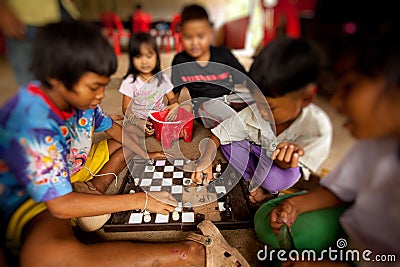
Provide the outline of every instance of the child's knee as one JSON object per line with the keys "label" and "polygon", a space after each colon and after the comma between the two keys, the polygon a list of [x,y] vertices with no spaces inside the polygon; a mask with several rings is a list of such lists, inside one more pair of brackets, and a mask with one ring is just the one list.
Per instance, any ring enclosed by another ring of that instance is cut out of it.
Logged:
{"label": "child's knee", "polygon": [[296,168],[282,169],[274,165],[272,165],[270,170],[267,176],[261,186],[267,190],[271,193],[276,193],[279,191],[287,189],[294,185],[299,179],[301,176],[300,168]]}

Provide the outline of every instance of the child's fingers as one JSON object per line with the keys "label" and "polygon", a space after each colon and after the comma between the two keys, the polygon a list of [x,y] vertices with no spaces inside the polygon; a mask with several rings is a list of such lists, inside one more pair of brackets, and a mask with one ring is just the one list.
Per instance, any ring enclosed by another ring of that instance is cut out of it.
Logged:
{"label": "child's fingers", "polygon": [[276,149],[272,154],[271,158],[272,156],[272,160],[275,160],[277,156],[280,152],[280,149]]}
{"label": "child's fingers", "polygon": [[299,155],[296,151],[296,153],[293,153],[292,158],[291,164],[291,168],[295,168],[298,167],[299,159]]}
{"label": "child's fingers", "polygon": [[288,147],[286,152],[284,156],[284,160],[285,162],[290,163],[292,160],[292,156],[294,152],[295,148],[293,145],[289,145],[289,147]]}
{"label": "child's fingers", "polygon": [[206,170],[206,179],[208,182],[212,180],[213,179],[212,172],[212,165],[209,165]]}
{"label": "child's fingers", "polygon": [[192,180],[197,183],[201,183],[202,181],[202,176],[201,172],[202,174],[201,170],[200,172],[194,171],[196,172],[192,172],[191,177]]}
{"label": "child's fingers", "polygon": [[175,158],[175,156],[166,152],[164,152],[165,157],[168,158]]}
{"label": "child's fingers", "polygon": [[280,152],[277,156],[277,160],[282,161],[284,161],[284,159],[286,152],[288,148],[288,146],[283,146],[285,147],[281,148]]}

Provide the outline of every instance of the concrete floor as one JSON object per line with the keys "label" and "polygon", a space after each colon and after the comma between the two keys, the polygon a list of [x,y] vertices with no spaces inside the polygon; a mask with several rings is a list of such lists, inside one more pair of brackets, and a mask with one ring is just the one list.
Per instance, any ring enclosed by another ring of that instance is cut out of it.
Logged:
{"label": "concrete floor", "polygon": [[[347,131],[342,127],[343,121],[337,114],[330,104],[326,96],[318,96],[315,102],[325,110],[331,118],[334,129],[333,141],[330,156],[322,165],[319,171],[319,175],[325,173],[334,167],[354,141]],[[94,240],[106,241],[119,240],[154,241],[171,241],[182,240],[186,237],[187,233],[173,231],[155,232],[105,233],[102,229],[94,233],[82,235],[82,238],[90,243]],[[256,259],[258,250],[263,248],[262,244],[258,242],[253,229],[240,229],[238,230],[223,230],[222,233],[229,243],[236,247],[248,260],[252,266],[264,266],[266,265]],[[128,55],[122,54],[119,58],[119,65],[117,71],[113,76],[111,82],[108,86],[105,99],[103,101],[102,106],[109,114],[121,114],[121,106],[122,96],[118,91],[119,85],[126,71],[128,64]],[[4,58],[0,58],[0,106],[17,91],[17,86],[8,63]],[[197,124],[194,133],[194,137],[191,143],[183,143],[182,145],[188,153],[194,154],[198,153],[198,143],[210,133],[206,129],[200,129]],[[162,68],[170,66],[173,57],[173,53],[161,54]],[[252,59],[244,56],[237,56],[247,70],[251,66]],[[118,191],[118,186],[111,185],[107,193],[114,193]],[[152,149],[158,149],[154,141]],[[121,173],[120,177],[124,176]]]}

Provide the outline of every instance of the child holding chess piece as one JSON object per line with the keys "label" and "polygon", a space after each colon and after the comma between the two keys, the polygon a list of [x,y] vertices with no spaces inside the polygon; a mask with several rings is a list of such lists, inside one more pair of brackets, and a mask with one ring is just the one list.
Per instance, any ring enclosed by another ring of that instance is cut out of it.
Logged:
{"label": "child holding chess piece", "polygon": [[[75,237],[71,224],[71,218],[101,215],[120,211],[141,209],[163,214],[174,211],[177,202],[168,192],[156,192],[115,195],[102,195],[113,175],[93,178],[92,173],[118,173],[125,163],[122,147],[122,127],[112,121],[99,105],[105,96],[105,88],[117,66],[117,60],[112,48],[95,25],[85,22],[62,22],[43,26],[36,37],[34,55],[34,72],[38,80],[26,85],[0,109],[0,213],[6,229],[1,228],[6,240],[7,250],[18,254],[18,266],[126,266],[138,263],[148,266],[156,265],[171,266],[196,265],[203,266],[221,260],[222,265],[232,266],[235,260],[248,267],[246,261],[237,250],[229,246],[220,233],[210,221],[205,221],[198,226],[204,235],[193,234],[184,242],[151,244],[124,242],[85,244]],[[94,131],[107,133],[111,138],[91,147],[91,138]],[[76,181],[93,181],[87,191],[74,192],[73,187]],[[134,151],[127,139],[124,146]],[[224,252],[230,253],[233,257],[224,257]]]}
{"label": "child holding chess piece", "polygon": [[[339,164],[326,176],[320,181],[320,187],[306,193],[288,195],[267,202],[257,212],[255,218],[255,228],[259,239],[270,247],[277,247],[276,235],[284,224],[290,227],[295,247],[299,251],[306,249],[320,252],[329,248],[338,252],[331,256],[321,253],[318,261],[290,262],[282,263],[282,266],[397,266],[400,255],[399,241],[400,235],[398,208],[400,203],[400,118],[400,54],[399,25],[395,23],[387,12],[379,14],[374,4],[373,13],[374,17],[365,15],[368,21],[357,25],[358,31],[344,42],[347,46],[337,49],[341,52],[336,61],[335,71],[338,77],[338,86],[332,99],[332,103],[347,119],[344,125],[358,141],[353,146]],[[352,257],[348,252],[358,253],[360,257]],[[337,257],[340,253],[347,256]],[[384,19],[375,21],[380,16]]]}
{"label": "child holding chess piece", "polygon": [[[152,124],[148,119],[149,113],[166,109],[172,110],[178,106],[178,102],[172,90],[173,86],[168,76],[163,72],[161,72],[161,67],[160,58],[155,39],[149,33],[137,33],[132,36],[129,43],[129,67],[119,90],[123,94],[122,105],[122,112],[131,123],[137,127],[148,136],[153,135],[154,131]],[[176,113],[170,112],[166,119],[173,120],[176,118]],[[163,102],[165,95],[170,105],[166,107]]]}
{"label": "child holding chess piece", "polygon": [[[315,172],[329,153],[332,135],[332,128],[329,118],[322,109],[312,103],[316,92],[316,82],[319,72],[319,56],[313,44],[305,40],[282,37],[275,40],[262,50],[252,65],[249,74],[259,89],[251,88],[252,94],[256,102],[214,128],[210,139],[197,167],[197,171],[203,170],[207,175],[207,179],[211,179],[211,163],[216,149],[220,146],[223,154],[232,166],[242,174],[243,178],[247,181],[251,180],[262,187],[250,188],[249,200],[254,203],[263,201],[270,194],[275,194],[292,186],[303,175],[307,178],[311,171]],[[201,171],[193,175],[195,180],[199,180]],[[272,128],[273,124],[276,128],[276,138]]]}

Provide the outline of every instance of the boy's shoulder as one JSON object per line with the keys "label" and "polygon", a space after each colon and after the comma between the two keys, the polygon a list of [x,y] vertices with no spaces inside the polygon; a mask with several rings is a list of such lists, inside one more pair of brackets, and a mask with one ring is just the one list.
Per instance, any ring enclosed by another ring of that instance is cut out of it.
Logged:
{"label": "boy's shoulder", "polygon": [[223,63],[228,60],[228,61],[232,59],[236,59],[236,58],[232,52],[227,48],[223,46],[210,46],[210,61],[217,62],[223,62]]}
{"label": "boy's shoulder", "polygon": [[176,54],[175,55],[173,59],[172,64],[173,65],[189,62],[195,61],[194,58],[190,57],[186,52],[187,51],[182,51]]}
{"label": "boy's shoulder", "polygon": [[[38,102],[42,103],[43,101],[39,94],[36,92],[38,87],[38,83],[30,83],[20,88],[14,96],[13,96],[0,107],[0,111],[1,117],[5,116],[10,117],[7,114],[18,112],[23,113],[27,111],[28,109],[32,109],[36,107]],[[27,116],[22,116],[25,117]]]}
{"label": "boy's shoulder", "polygon": [[304,125],[310,125],[309,130],[314,129],[318,131],[319,133],[320,131],[327,132],[332,132],[332,124],[330,118],[326,112],[320,107],[314,103],[310,103],[309,105],[303,108],[301,114],[292,125],[295,126],[297,125],[300,128],[304,129]]}

